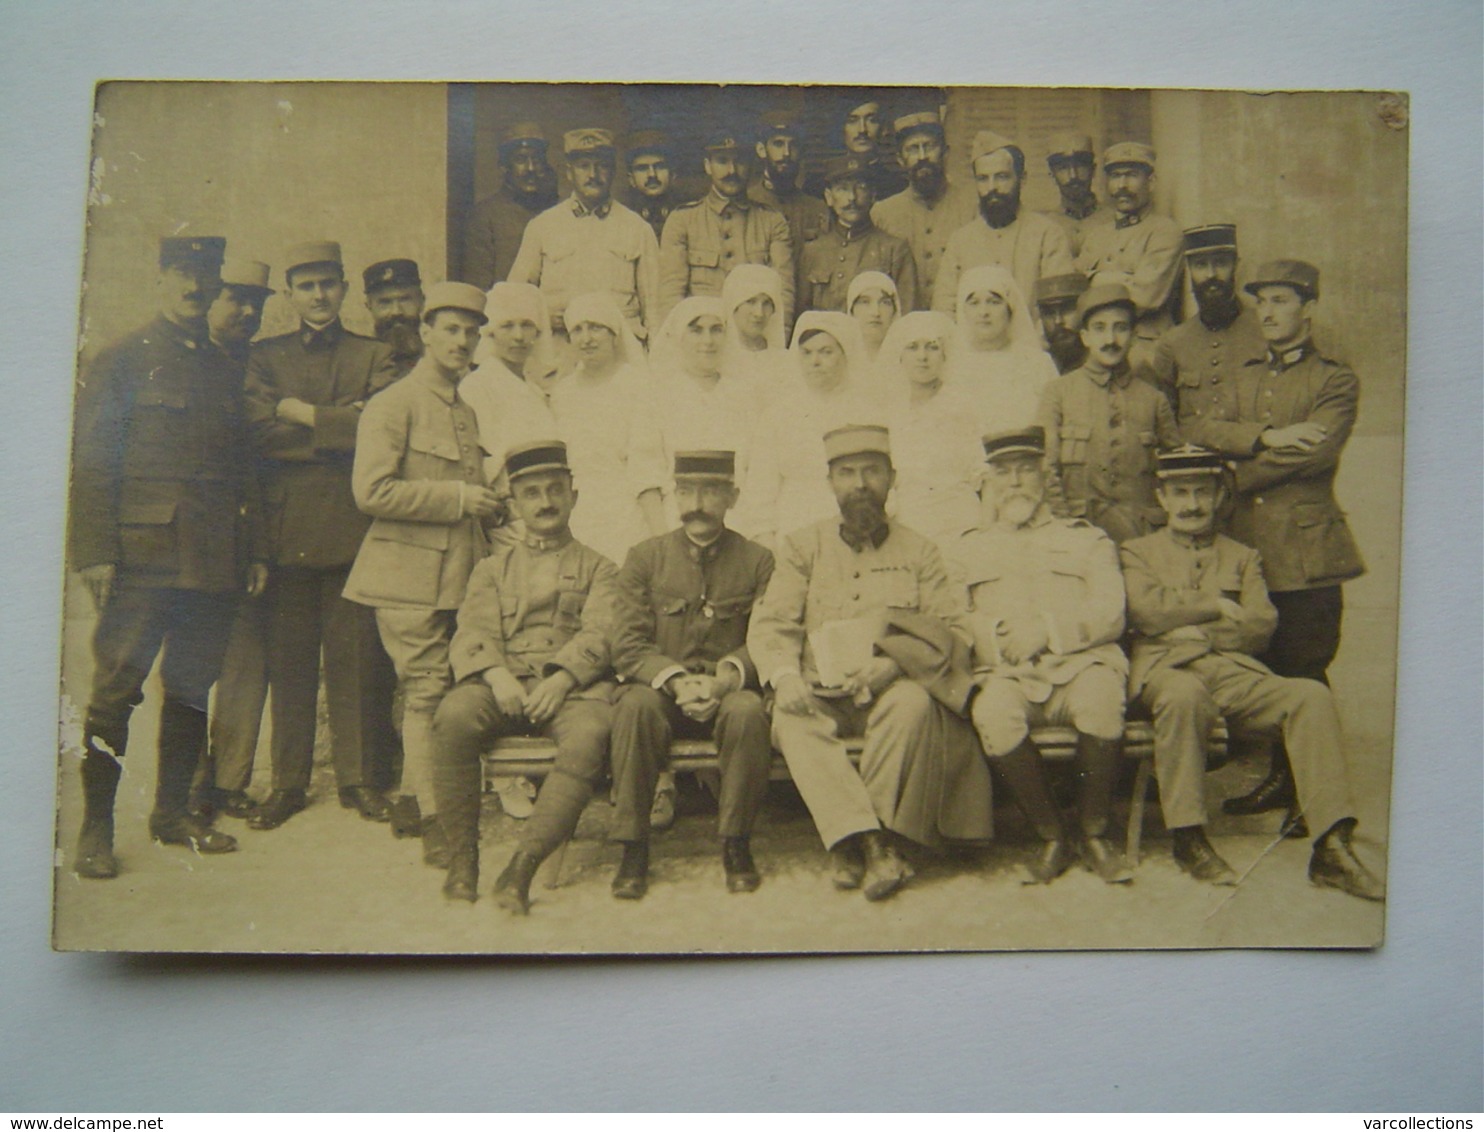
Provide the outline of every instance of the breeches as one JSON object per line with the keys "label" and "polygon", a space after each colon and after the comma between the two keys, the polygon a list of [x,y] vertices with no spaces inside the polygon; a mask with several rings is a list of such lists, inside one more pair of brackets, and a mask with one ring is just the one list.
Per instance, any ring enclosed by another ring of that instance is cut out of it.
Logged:
{"label": "breeches", "polygon": [[1044,704],[1029,700],[1017,679],[991,675],[981,678],[980,689],[972,705],[971,716],[987,756],[1005,756],[1022,744],[1032,728],[1043,726],[1071,726],[1079,732],[1099,739],[1116,740],[1123,734],[1126,681],[1117,671],[1100,663],[1085,669],[1066,683],[1054,687]]}

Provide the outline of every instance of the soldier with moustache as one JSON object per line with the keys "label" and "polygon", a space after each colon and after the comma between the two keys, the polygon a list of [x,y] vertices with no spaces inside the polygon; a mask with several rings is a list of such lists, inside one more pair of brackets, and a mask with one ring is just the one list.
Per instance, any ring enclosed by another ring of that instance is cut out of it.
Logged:
{"label": "soldier with moustache", "polygon": [[1086,231],[1092,225],[1101,221],[1106,213],[1093,190],[1096,163],[1091,137],[1081,133],[1059,134],[1050,141],[1047,162],[1049,171],[1057,186],[1060,198],[1060,209],[1046,214],[1062,226],[1067,235],[1074,258],[1080,253]]}
{"label": "soldier with moustache", "polygon": [[875,271],[888,275],[895,283],[906,308],[917,291],[915,267],[911,250],[905,240],[876,228],[870,215],[874,197],[866,166],[860,159],[848,156],[832,159],[825,167],[823,195],[833,217],[829,229],[804,246],[798,258],[797,294],[799,311],[814,309],[846,312],[850,282],[862,272]]}
{"label": "soldier with moustache", "polygon": [[829,208],[817,195],[803,190],[800,183],[803,136],[796,114],[783,110],[772,110],[759,117],[755,151],[760,167],[759,177],[748,189],[749,199],[781,213],[788,224],[792,245],[796,258],[808,242],[821,234],[829,227],[831,216]]}
{"label": "soldier with moustache", "polygon": [[864,163],[875,200],[883,200],[904,190],[908,183],[907,177],[893,152],[885,144],[884,127],[890,121],[883,96],[873,92],[846,92],[841,123],[841,136],[845,156],[855,158]]}
{"label": "soldier with moustache", "polygon": [[374,336],[390,348],[397,378],[403,376],[413,368],[422,355],[420,328],[424,297],[418,264],[410,259],[390,259],[373,264],[363,271],[363,287],[365,304],[373,320]]}
{"label": "soldier with moustache", "polygon": [[641,130],[629,136],[625,142],[625,161],[630,190],[625,203],[650,225],[658,242],[661,236],[665,222],[676,207],[685,202],[676,192],[672,169],[673,147],[667,135],[657,130]]}
{"label": "soldier with moustache", "polygon": [[215,237],[166,237],[160,241],[156,287],[160,314],[149,324],[101,352],[79,383],[69,521],[69,560],[94,599],[99,614],[93,637],[94,670],[83,727],[83,820],[73,865],[78,877],[108,880],[120,871],[114,848],[114,805],[133,709],[143,700],[143,687],[158,656],[162,689],[154,804],[148,825],[153,840],[209,854],[233,851],[237,842],[188,811],[192,778],[207,749],[208,694],[218,675],[239,599],[260,593],[267,579],[250,449],[243,422],[239,365],[209,340],[207,314],[220,289],[225,240]]}
{"label": "soldier with moustache", "polygon": [[462,278],[486,291],[495,283],[507,279],[529,222],[558,202],[557,177],[548,160],[548,144],[539,123],[519,122],[504,131],[496,152],[503,182],[497,192],[477,202],[465,239]]}
{"label": "soldier with moustache", "polygon": [[1077,302],[1090,285],[1086,276],[1074,273],[1045,277],[1037,281],[1033,299],[1036,305],[1046,348],[1061,375],[1079,368],[1088,356],[1080,335],[1080,318],[1077,312]]}

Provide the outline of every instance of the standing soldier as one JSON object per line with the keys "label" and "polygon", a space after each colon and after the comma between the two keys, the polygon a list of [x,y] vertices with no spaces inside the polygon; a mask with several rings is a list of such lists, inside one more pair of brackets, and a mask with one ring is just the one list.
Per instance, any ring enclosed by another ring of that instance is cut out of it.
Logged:
{"label": "standing soldier", "polygon": [[851,281],[862,272],[877,271],[891,277],[904,304],[910,304],[917,290],[914,260],[907,242],[874,226],[870,211],[875,199],[865,164],[855,156],[832,159],[825,168],[823,195],[832,215],[830,229],[805,245],[798,259],[798,312],[811,309],[847,312],[847,297]]}
{"label": "standing soldier", "polygon": [[650,225],[658,242],[670,213],[683,202],[677,195],[673,179],[672,148],[669,138],[659,130],[642,130],[626,138],[626,164],[630,190],[626,204]]}
{"label": "standing soldier", "polygon": [[345,585],[345,597],[371,616],[395,668],[404,699],[402,781],[390,815],[395,836],[423,836],[425,861],[446,864],[446,844],[441,826],[420,808],[431,804],[432,720],[450,680],[449,648],[455,612],[463,598],[468,577],[488,547],[482,521],[498,514],[498,498],[486,485],[475,413],[458,395],[458,385],[468,371],[485,317],[485,294],[467,283],[438,283],[429,289],[421,333],[426,353],[410,374],[370,402],[359,423],[353,478],[355,503],[373,519]]}
{"label": "standing soldier", "polygon": [[675,494],[681,527],[633,547],[619,576],[619,615],[615,632],[615,668],[627,683],[616,705],[611,743],[616,814],[610,836],[624,843],[624,859],[613,884],[614,896],[635,900],[646,892],[650,817],[658,780],[674,735],[716,738],[720,767],[719,824],[727,889],[732,893],[753,892],[761,882],[750,852],[750,834],[766,793],[772,756],[768,722],[757,672],[745,645],[751,611],[762,598],[774,566],[771,552],[725,527],[726,514],[737,501],[734,452],[677,452],[674,460]]}
{"label": "standing soldier", "polygon": [[845,107],[841,122],[841,138],[846,156],[854,157],[866,164],[869,178],[876,199],[884,199],[900,192],[907,187],[907,178],[893,153],[884,148],[883,127],[887,120],[883,99],[876,93],[846,91]]}
{"label": "standing soldier", "polygon": [[729,131],[715,131],[706,143],[703,165],[711,187],[701,200],[679,207],[666,222],[660,248],[660,308],[665,316],[686,296],[720,296],[726,274],[739,264],[756,263],[773,267],[784,281],[784,310],[780,312],[789,325],[792,321],[794,258],[789,227],[783,215],[748,198],[747,188],[751,158]]}
{"label": "standing soldier", "polygon": [[945,168],[949,149],[937,107],[924,107],[900,116],[894,123],[899,160],[907,178],[907,186],[897,193],[879,201],[872,209],[872,219],[880,229],[906,240],[913,253],[917,282],[917,294],[902,298],[916,309],[930,309],[937,273],[950,235],[975,218],[977,199],[973,189],[950,179]]}
{"label": "standing soldier", "polygon": [[[1206,421],[1201,435],[1235,460],[1236,496],[1228,533],[1260,552],[1270,597],[1278,612],[1278,627],[1259,659],[1278,676],[1307,678],[1328,685],[1327,669],[1339,648],[1343,607],[1342,584],[1364,573],[1363,561],[1333,490],[1339,459],[1356,420],[1360,382],[1347,364],[1318,349],[1312,339],[1312,321],[1319,294],[1319,269],[1303,261],[1279,260],[1262,264],[1244,289],[1256,299],[1256,316],[1266,344],[1265,352],[1246,361],[1239,378],[1237,420],[1229,422]],[[1291,806],[1296,798],[1291,768],[1278,747],[1268,775],[1252,793],[1223,803],[1228,814],[1250,814]]]}
{"label": "standing soldier", "polygon": [[1246,361],[1263,353],[1266,346],[1256,314],[1238,297],[1235,280],[1238,261],[1236,225],[1212,224],[1184,231],[1185,264],[1197,306],[1197,315],[1163,333],[1156,344],[1149,375],[1175,406],[1183,433],[1190,442],[1219,448],[1219,437],[1204,435],[1207,421],[1219,432],[1222,422],[1234,422],[1238,414],[1238,380]]}
{"label": "standing soldier", "polygon": [[410,259],[392,259],[373,264],[363,272],[363,287],[366,306],[373,319],[375,337],[390,348],[396,374],[400,378],[411,370],[421,356],[422,345],[419,331],[424,298],[418,265]]}
{"label": "standing soldier", "polygon": [[1060,209],[1046,214],[1061,225],[1066,233],[1074,256],[1080,254],[1085,234],[1090,225],[1101,221],[1105,213],[1092,187],[1096,168],[1092,139],[1086,133],[1060,134],[1051,140],[1047,161],[1049,170],[1057,185],[1060,197]]}
{"label": "standing soldier", "polygon": [[1088,288],[1089,282],[1086,276],[1075,273],[1046,277],[1037,281],[1034,297],[1047,351],[1055,362],[1058,373],[1065,374],[1080,367],[1086,359],[1087,351],[1081,340],[1077,301]]}
{"label": "standing soldier", "polygon": [[[220,812],[236,818],[250,818],[254,807],[248,792],[267,694],[267,664],[265,648],[265,602],[254,597],[239,604],[223,662],[213,705],[208,756],[202,763],[193,786],[192,811],[205,816]],[[221,267],[222,290],[207,312],[207,327],[212,344],[225,353],[237,373],[237,387],[241,388],[251,342],[260,328],[265,301],[272,295],[269,266],[256,261],[228,261]]]}
{"label": "standing soldier", "polygon": [[1075,269],[1093,278],[1094,283],[1122,283],[1127,287],[1138,309],[1135,341],[1129,357],[1137,372],[1151,363],[1156,339],[1173,324],[1172,308],[1177,301],[1183,241],[1180,228],[1174,219],[1151,212],[1156,155],[1152,147],[1136,142],[1120,142],[1106,149],[1103,163],[1108,195],[1115,211],[1109,216],[1085,228],[1082,248],[1076,259]]}
{"label": "standing soldier", "polygon": [[1077,306],[1087,358],[1081,368],[1053,379],[1044,389],[1038,416],[1052,445],[1048,460],[1068,514],[1091,521],[1118,543],[1149,532],[1163,520],[1154,492],[1155,454],[1159,448],[1173,447],[1181,443],[1172,410],[1166,398],[1149,384],[1135,379],[1127,360],[1133,329],[1135,304],[1124,286],[1095,284],[1079,298]]}
{"label": "standing soldier", "polygon": [[513,124],[504,134],[496,151],[503,181],[497,191],[477,204],[465,239],[462,278],[485,290],[508,277],[529,221],[558,202],[557,177],[547,159],[548,144],[540,126],[532,121]]}
{"label": "standing soldier", "polygon": [[333,759],[341,804],[372,820],[384,820],[387,803],[380,790],[390,774],[395,752],[390,706],[391,672],[370,612],[342,598],[345,581],[370,521],[357,509],[350,484],[360,412],[370,397],[394,381],[395,369],[388,346],[345,329],[338,318],[347,290],[338,243],[320,242],[291,247],[285,261],[286,296],[301,321],[296,331],[255,343],[249,358],[246,383],[247,410],[262,467],[274,570],[267,596],[269,678],[271,693],[273,792],[248,822],[256,830],[276,829],[306,807],[312,766],[322,651]]}
{"label": "standing soldier", "polygon": [[795,258],[806,244],[827,229],[831,218],[829,209],[818,197],[803,190],[800,185],[802,133],[796,115],[784,110],[775,110],[760,116],[755,151],[761,166],[760,176],[747,191],[750,200],[783,214],[787,222]]}
{"label": "standing soldier", "polygon": [[208,691],[216,680],[240,595],[260,593],[267,577],[259,543],[251,458],[241,415],[241,370],[208,341],[207,313],[218,292],[225,241],[215,237],[161,239],[157,288],[161,312],[151,323],[100,354],[81,383],[74,451],[69,558],[97,604],[93,679],[84,726],[83,782],[84,817],[73,867],[80,877],[104,879],[119,873],[113,846],[113,810],[130,717],[157,656],[164,651],[155,802],[148,826],[153,839],[211,854],[232,851],[237,842],[187,811],[192,778],[206,750]]}

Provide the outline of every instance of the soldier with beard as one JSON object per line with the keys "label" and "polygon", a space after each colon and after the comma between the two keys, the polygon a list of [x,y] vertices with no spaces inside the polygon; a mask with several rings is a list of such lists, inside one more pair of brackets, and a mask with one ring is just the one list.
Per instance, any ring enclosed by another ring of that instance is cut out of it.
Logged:
{"label": "soldier with beard", "polygon": [[775,268],[784,283],[782,318],[791,325],[793,308],[794,254],[788,224],[782,214],[749,198],[747,190],[751,158],[729,131],[715,131],[706,144],[703,165],[711,187],[701,200],[679,207],[666,222],[660,246],[660,314],[667,315],[684,297],[720,295],[726,274],[741,263],[757,263]]}
{"label": "soldier with beard", "polygon": [[1157,342],[1148,374],[1176,407],[1183,434],[1193,443],[1212,447],[1218,439],[1207,434],[1206,422],[1236,421],[1238,415],[1237,386],[1245,361],[1264,352],[1264,339],[1255,313],[1241,301],[1234,286],[1238,258],[1236,226],[1231,224],[1211,224],[1184,231],[1185,264],[1198,308],[1197,315],[1165,332]]}
{"label": "soldier with beard", "polygon": [[1056,364],[1058,373],[1066,374],[1082,365],[1088,355],[1079,333],[1080,320],[1077,314],[1077,301],[1089,286],[1088,278],[1076,273],[1038,279],[1034,297],[1047,350]]}
{"label": "soldier with beard", "polygon": [[747,189],[749,199],[780,212],[788,223],[792,245],[796,256],[801,252],[805,244],[824,232],[830,224],[830,211],[817,195],[803,191],[799,185],[802,156],[802,135],[795,114],[782,110],[765,113],[759,120],[755,151],[761,166],[760,178]]}
{"label": "soldier with beard", "polygon": [[1096,165],[1091,137],[1085,134],[1063,134],[1052,139],[1047,158],[1049,170],[1058,187],[1061,209],[1047,214],[1062,226],[1068,237],[1074,256],[1080,253],[1085,233],[1089,225],[1100,220],[1105,212],[1092,188]]}
{"label": "soldier with beard", "polygon": [[667,218],[682,201],[676,193],[671,165],[672,149],[668,136],[657,130],[643,130],[632,134],[626,141],[626,163],[630,189],[625,203],[651,226],[658,241]]}
{"label": "soldier with beard", "polygon": [[510,127],[503,136],[497,151],[502,177],[500,190],[477,203],[466,237],[462,272],[464,279],[487,291],[494,282],[506,280],[520,246],[526,226],[531,219],[557,202],[557,176],[547,160],[548,145],[540,126],[532,122],[521,122]]}
{"label": "soldier with beard", "polygon": [[366,306],[374,321],[374,336],[391,348],[397,376],[403,376],[412,369],[422,355],[420,328],[424,297],[417,263],[407,259],[392,259],[373,264],[363,272],[363,286]]}
{"label": "soldier with beard", "polygon": [[907,187],[872,206],[872,221],[883,231],[906,240],[913,254],[917,280],[916,294],[901,297],[915,309],[929,309],[932,300],[933,288],[949,236],[975,217],[976,196],[969,188],[950,181],[946,171],[948,148],[937,107],[924,107],[898,117],[893,124],[898,150],[898,157],[907,177]]}
{"label": "soldier with beard", "polygon": [[980,215],[955,231],[948,240],[933,292],[933,308],[954,316],[960,273],[976,266],[997,264],[1011,272],[1023,295],[1031,295],[1039,278],[1073,271],[1073,258],[1068,238],[1059,224],[1042,214],[1020,210],[1025,171],[1024,152],[1010,140],[991,131],[980,131],[975,137],[970,158],[978,193]]}

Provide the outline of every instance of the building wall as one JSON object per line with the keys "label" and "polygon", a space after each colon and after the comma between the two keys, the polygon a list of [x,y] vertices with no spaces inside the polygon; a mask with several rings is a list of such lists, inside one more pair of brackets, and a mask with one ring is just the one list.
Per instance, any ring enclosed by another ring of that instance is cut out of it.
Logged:
{"label": "building wall", "polygon": [[[110,340],[153,316],[157,241],[164,234],[225,235],[230,255],[262,260],[273,267],[272,285],[282,288],[282,251],[292,243],[315,238],[340,240],[352,286],[343,317],[350,328],[369,332],[370,321],[361,300],[359,271],[373,261],[394,257],[414,258],[429,281],[445,275],[447,97],[443,84],[197,83],[111,82],[97,91],[81,350],[85,361]],[[295,323],[282,295],[269,299],[263,333],[282,333]]]}

